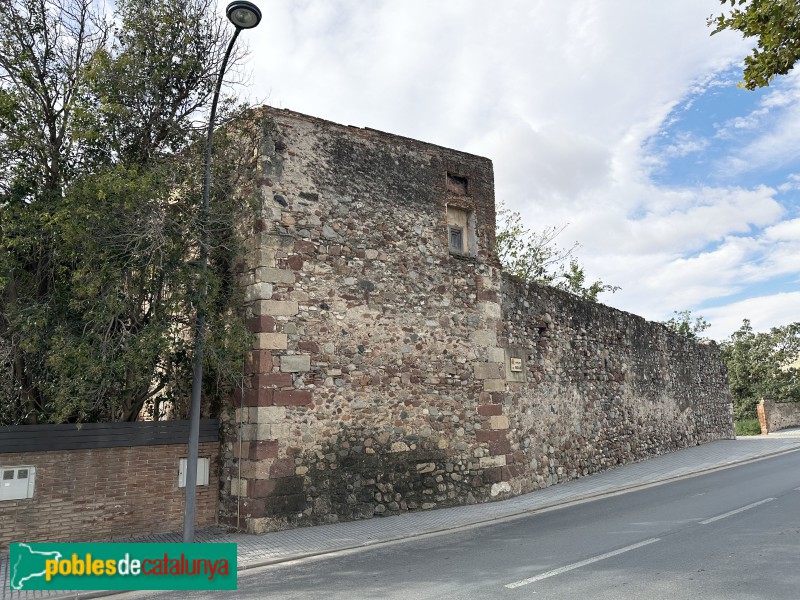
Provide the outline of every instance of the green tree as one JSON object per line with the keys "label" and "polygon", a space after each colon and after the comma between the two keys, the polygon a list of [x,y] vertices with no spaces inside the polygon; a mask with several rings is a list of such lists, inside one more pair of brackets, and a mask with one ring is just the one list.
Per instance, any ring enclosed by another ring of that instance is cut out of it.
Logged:
{"label": "green tree", "polygon": [[756,418],[756,406],[763,397],[778,401],[800,401],[800,370],[797,365],[800,358],[800,322],[774,328],[767,332],[754,332],[749,320],[744,319],[741,327],[730,338],[721,344],[722,355],[727,365],[736,419]]}
{"label": "green tree", "polygon": [[498,221],[496,235],[497,254],[506,272],[521,279],[555,287],[579,296],[584,299],[596,302],[599,294],[605,292],[615,293],[620,287],[605,284],[600,279],[587,285],[583,267],[574,256],[574,252],[580,245],[576,242],[567,248],[559,247],[555,241],[567,226],[551,227],[535,233],[523,226],[520,213],[510,211],[501,204],[498,213]]}
{"label": "green tree", "polygon": [[[198,132],[227,41],[221,21],[209,1],[118,0],[114,16],[94,13],[92,0],[5,0],[0,5],[0,252],[0,419],[4,423],[133,420],[146,400],[184,399],[191,366],[191,330],[198,273],[191,258],[197,255],[202,158]],[[210,315],[207,391],[240,368],[248,337],[236,313],[237,298],[232,262],[236,243],[232,225],[244,216],[228,197],[232,179],[217,173],[209,235],[212,241],[206,313]]]}
{"label": "green tree", "polygon": [[757,38],[757,46],[745,60],[743,87],[750,90],[760,87],[768,86],[774,77],[788,73],[800,57],[800,4],[794,0],[721,0],[722,4],[732,7],[725,13],[708,19],[708,25],[714,27],[712,35],[725,30],[739,31],[745,38],[753,37]]}
{"label": "green tree", "polygon": [[697,340],[701,338],[700,334],[711,326],[703,317],[699,315],[694,318],[690,310],[683,310],[681,311],[672,311],[675,316],[663,323],[666,327],[678,334],[688,338]]}

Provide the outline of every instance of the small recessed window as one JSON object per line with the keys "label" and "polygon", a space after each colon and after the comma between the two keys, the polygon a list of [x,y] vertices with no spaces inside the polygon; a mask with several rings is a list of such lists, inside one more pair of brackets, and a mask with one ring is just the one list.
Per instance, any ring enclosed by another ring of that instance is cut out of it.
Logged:
{"label": "small recessed window", "polygon": [[17,473],[17,478],[20,479],[27,479],[28,477],[28,470],[26,469],[19,469]]}
{"label": "small recessed window", "polygon": [[3,472],[3,480],[10,480],[14,478],[14,470],[7,470]]}
{"label": "small recessed window", "polygon": [[450,251],[456,253],[464,253],[463,235],[463,229],[460,227],[450,226],[449,231],[449,243]]}
{"label": "small recessed window", "polygon": [[477,246],[475,232],[475,220],[473,211],[453,206],[448,205],[446,209],[447,213],[446,215],[449,252],[454,255],[473,256],[477,256]]}
{"label": "small recessed window", "polygon": [[464,196],[468,195],[468,181],[466,177],[459,176],[448,172],[446,184],[447,191],[453,194]]}

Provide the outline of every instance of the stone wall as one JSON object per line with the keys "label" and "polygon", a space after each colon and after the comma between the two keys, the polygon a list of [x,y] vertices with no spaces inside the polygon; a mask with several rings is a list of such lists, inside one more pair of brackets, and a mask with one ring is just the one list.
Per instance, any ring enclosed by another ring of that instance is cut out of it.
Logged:
{"label": "stone wall", "polygon": [[[261,202],[261,214],[251,225],[248,254],[240,269],[250,305],[248,316],[255,343],[248,365],[249,383],[226,416],[221,521],[256,532],[299,524],[328,522],[489,500],[541,487],[682,446],[734,435],[726,377],[716,347],[698,345],[672,336],[662,326],[546,288],[520,285],[502,276],[494,249],[495,217],[492,164],[487,159],[375,131],[345,127],[284,110],[264,109],[257,123],[262,133],[242,197]],[[237,522],[236,499],[240,500],[241,520]]]}
{"label": "stone wall", "polygon": [[703,442],[734,437],[727,373],[714,342],[698,343],[675,334],[662,325],[595,303],[581,301],[578,297],[546,286],[524,284],[505,276],[503,284],[503,329],[500,343],[514,354],[523,357],[523,376],[507,384],[505,392],[494,395],[494,402],[501,403],[509,418],[510,486],[516,492],[534,489]]}
{"label": "stone wall", "polygon": [[761,433],[765,434],[787,428],[794,427],[800,427],[800,402],[776,402],[772,400],[762,400],[758,406],[758,415],[761,428]]}

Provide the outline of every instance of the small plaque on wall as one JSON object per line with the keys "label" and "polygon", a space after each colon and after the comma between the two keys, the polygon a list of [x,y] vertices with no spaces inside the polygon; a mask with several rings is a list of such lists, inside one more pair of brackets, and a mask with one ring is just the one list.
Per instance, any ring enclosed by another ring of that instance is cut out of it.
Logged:
{"label": "small plaque on wall", "polygon": [[506,380],[514,382],[526,382],[526,349],[519,347],[510,347],[505,350],[505,364]]}

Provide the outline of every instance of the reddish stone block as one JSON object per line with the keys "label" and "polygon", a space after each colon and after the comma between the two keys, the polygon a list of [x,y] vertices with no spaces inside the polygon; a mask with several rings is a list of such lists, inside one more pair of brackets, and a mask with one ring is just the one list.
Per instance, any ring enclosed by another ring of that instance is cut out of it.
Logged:
{"label": "reddish stone block", "polygon": [[295,462],[293,458],[277,459],[272,465],[270,469],[270,479],[277,479],[283,477],[290,477],[295,475]]}
{"label": "reddish stone block", "polygon": [[270,387],[266,382],[265,378],[268,377],[268,374],[259,373],[251,376],[250,379],[250,388],[255,390],[263,388],[268,388]]}
{"label": "reddish stone block", "polygon": [[249,407],[270,406],[274,406],[273,394],[273,390],[261,388],[259,389],[253,389],[245,390],[245,395],[243,405]]}
{"label": "reddish stone block", "polygon": [[267,228],[267,224],[265,220],[263,219],[256,219],[254,225],[253,229],[254,233],[259,233],[265,231]]}
{"label": "reddish stone block", "polygon": [[498,416],[502,415],[502,406],[498,404],[479,405],[477,411],[480,416]]}
{"label": "reddish stone block", "polygon": [[262,389],[264,388],[256,390],[258,399],[257,402],[257,406],[274,406],[274,393],[272,389]]}
{"label": "reddish stone block", "polygon": [[278,406],[302,406],[310,404],[312,400],[312,392],[309,390],[290,390],[286,391],[274,391],[274,403]]}
{"label": "reddish stone block", "polygon": [[287,266],[291,269],[297,271],[301,270],[304,262],[302,257],[299,255],[292,255],[287,258]]}
{"label": "reddish stone block", "polygon": [[270,333],[276,331],[276,322],[273,316],[260,316],[254,317],[248,319],[246,324],[248,329],[251,333]]}
{"label": "reddish stone block", "polygon": [[479,442],[494,442],[505,438],[506,432],[505,430],[490,430],[482,429],[475,432],[476,436],[476,440]]}
{"label": "reddish stone block", "polygon": [[340,245],[331,245],[328,249],[328,254],[332,256],[337,256],[341,255],[341,251],[342,249]]}
{"label": "reddish stone block", "polygon": [[277,458],[278,454],[278,440],[257,440],[250,442],[248,457],[249,459],[258,460],[272,458]]}
{"label": "reddish stone block", "polygon": [[311,255],[315,253],[315,245],[309,241],[299,240],[294,242],[294,250],[300,254]]}
{"label": "reddish stone block", "polygon": [[503,439],[491,441],[489,443],[489,451],[491,455],[504,455],[510,453],[511,449],[510,443],[507,439],[503,438]]}
{"label": "reddish stone block", "polygon": [[276,485],[276,481],[271,479],[267,480],[248,480],[248,495],[253,498],[261,498],[270,496],[275,489]]}
{"label": "reddish stone block", "polygon": [[265,387],[287,387],[292,386],[293,382],[292,374],[288,373],[269,373],[261,375],[261,381]]}
{"label": "reddish stone block", "polygon": [[480,290],[477,294],[477,301],[484,301],[497,302],[498,300],[497,292],[493,290]]}
{"label": "reddish stone block", "polygon": [[301,341],[298,345],[299,350],[306,352],[315,353],[319,353],[319,346],[316,342],[310,341]]}

